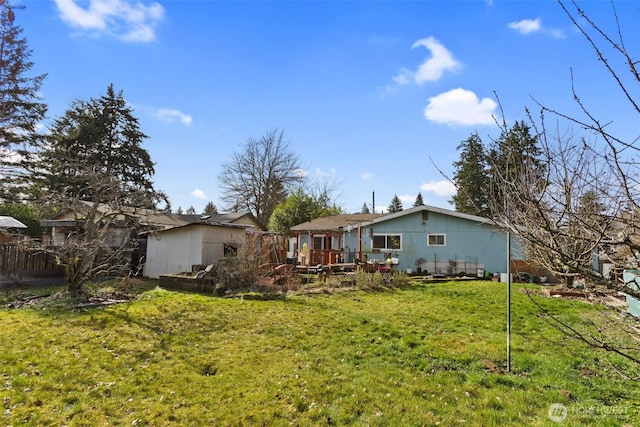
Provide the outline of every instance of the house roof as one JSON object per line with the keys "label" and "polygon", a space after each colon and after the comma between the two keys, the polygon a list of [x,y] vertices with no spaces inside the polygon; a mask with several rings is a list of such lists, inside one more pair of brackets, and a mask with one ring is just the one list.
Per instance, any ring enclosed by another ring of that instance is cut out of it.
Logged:
{"label": "house roof", "polygon": [[384,214],[367,214],[357,213],[355,214],[343,214],[335,215],[319,218],[291,227],[291,231],[299,232],[312,231],[337,231],[350,225],[356,225],[363,222],[368,222],[380,217],[384,216]]}
{"label": "house roof", "polygon": [[[256,225],[257,228],[266,229],[255,218],[250,212],[227,213],[206,215],[198,215],[165,213],[149,209],[125,207],[117,210],[113,209],[105,204],[103,204],[97,207],[100,215],[107,215],[110,211],[116,214],[118,219],[125,220],[125,215],[129,215],[137,217],[141,224],[160,229],[178,227],[194,223],[231,224],[245,220]],[[64,210],[57,213],[46,220],[39,221],[42,226],[73,226],[76,222],[76,218],[74,214],[71,210]],[[92,202],[82,202],[88,210],[91,206]]]}
{"label": "house roof", "polygon": [[28,228],[26,225],[12,217],[8,216],[0,216],[0,228],[6,229],[11,228]]}
{"label": "house roof", "polygon": [[338,231],[350,225],[356,225],[359,223],[363,226],[380,223],[404,216],[423,211],[428,211],[463,219],[479,223],[490,224],[496,224],[492,220],[478,216],[467,214],[433,206],[426,205],[422,205],[391,214],[343,214],[324,217],[315,219],[292,227],[291,231],[297,232]]}
{"label": "house roof", "polygon": [[391,214],[387,214],[371,220],[364,225],[374,224],[388,221],[400,217],[418,212],[425,211],[433,212],[449,216],[463,219],[475,222],[487,224],[495,224],[494,221],[483,217],[467,214],[451,210],[427,205],[422,205]]}

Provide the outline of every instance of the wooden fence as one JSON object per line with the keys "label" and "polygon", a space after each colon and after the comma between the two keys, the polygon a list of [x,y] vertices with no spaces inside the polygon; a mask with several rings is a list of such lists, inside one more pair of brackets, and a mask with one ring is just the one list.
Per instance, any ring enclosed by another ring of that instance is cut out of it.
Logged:
{"label": "wooden fence", "polygon": [[24,271],[35,272],[47,272],[60,270],[60,268],[56,263],[54,256],[51,254],[40,250],[28,248],[21,244],[11,243],[0,245],[0,272]]}

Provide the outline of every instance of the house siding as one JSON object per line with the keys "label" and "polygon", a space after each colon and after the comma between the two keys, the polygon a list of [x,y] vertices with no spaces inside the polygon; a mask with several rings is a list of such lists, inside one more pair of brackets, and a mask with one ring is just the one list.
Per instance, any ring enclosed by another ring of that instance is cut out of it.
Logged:
{"label": "house siding", "polygon": [[[484,223],[431,211],[427,214],[429,218],[423,221],[422,210],[413,213],[368,225],[362,237],[362,250],[369,258],[383,262],[386,255],[390,253],[398,259],[398,269],[416,269],[415,259],[422,258],[427,261],[421,267],[431,273],[438,272],[447,273],[449,261],[456,262],[456,270],[476,274],[478,268],[490,272],[505,272],[507,263],[506,258],[506,234]],[[397,234],[402,236],[401,251],[372,251],[372,236],[377,234]],[[445,246],[429,246],[427,240],[428,234],[442,234],[446,236]]]}

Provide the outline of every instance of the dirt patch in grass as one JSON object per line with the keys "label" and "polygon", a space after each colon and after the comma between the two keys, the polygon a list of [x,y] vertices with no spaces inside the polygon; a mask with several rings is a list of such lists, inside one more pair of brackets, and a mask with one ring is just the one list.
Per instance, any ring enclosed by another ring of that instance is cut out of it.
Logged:
{"label": "dirt patch in grass", "polygon": [[156,286],[155,281],[126,278],[119,278],[106,281],[92,283],[86,286],[79,292],[70,292],[62,285],[44,285],[39,287],[15,288],[10,292],[5,292],[5,302],[0,307],[13,308],[54,309],[72,309],[76,310],[117,304],[129,302],[138,298],[140,294]]}

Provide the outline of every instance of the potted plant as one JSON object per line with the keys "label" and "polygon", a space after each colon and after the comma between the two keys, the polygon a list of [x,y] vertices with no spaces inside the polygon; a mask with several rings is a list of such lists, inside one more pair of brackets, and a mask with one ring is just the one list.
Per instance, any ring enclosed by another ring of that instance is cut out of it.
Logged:
{"label": "potted plant", "polygon": [[415,264],[417,268],[417,273],[421,273],[422,271],[422,265],[426,263],[426,260],[423,258],[421,257],[415,260]]}

